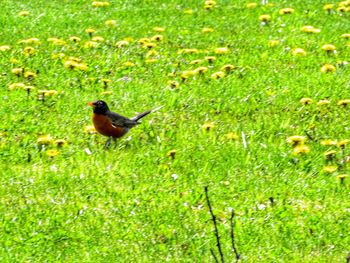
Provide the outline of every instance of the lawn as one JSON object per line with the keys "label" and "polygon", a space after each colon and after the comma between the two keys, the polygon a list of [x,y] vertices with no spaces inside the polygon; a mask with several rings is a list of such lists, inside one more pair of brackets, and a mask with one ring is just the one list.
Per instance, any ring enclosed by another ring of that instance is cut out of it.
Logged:
{"label": "lawn", "polygon": [[[21,1],[3,0],[1,5],[0,60],[1,107],[0,138],[0,262],[215,262],[214,253],[220,262],[213,222],[203,188],[208,187],[208,195],[216,218],[225,262],[235,262],[231,241],[231,210],[235,212],[233,230],[241,262],[345,262],[350,250],[350,132],[349,125],[350,1],[275,1],[266,3],[245,1],[115,0],[96,2],[84,0]],[[106,101],[112,110],[129,117],[146,110],[163,107],[142,119],[142,123],[105,149],[106,138],[96,132],[92,125],[92,110],[87,103],[98,99]]]}

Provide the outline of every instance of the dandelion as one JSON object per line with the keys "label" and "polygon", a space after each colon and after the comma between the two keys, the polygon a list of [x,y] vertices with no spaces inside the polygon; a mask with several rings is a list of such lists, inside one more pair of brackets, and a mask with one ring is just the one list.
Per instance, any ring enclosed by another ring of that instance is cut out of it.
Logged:
{"label": "dandelion", "polygon": [[24,68],[13,68],[11,71],[14,75],[19,76],[23,74],[24,70]]}
{"label": "dandelion", "polygon": [[280,10],[279,9],[279,14],[283,15],[286,14],[290,14],[294,13],[295,10],[292,8],[284,8]]}
{"label": "dandelion", "polygon": [[89,28],[84,31],[88,34],[89,34],[90,37],[93,36],[91,35],[97,31],[93,28]]}
{"label": "dandelion", "polygon": [[239,139],[239,137],[236,133],[232,132],[225,134],[226,139],[229,140],[234,140],[235,141]]}
{"label": "dandelion", "polygon": [[175,150],[170,150],[167,154],[167,156],[172,157],[170,158],[175,159],[175,156],[177,151]]}
{"label": "dandelion", "polygon": [[134,67],[135,65],[136,64],[130,61],[128,61],[122,64],[126,67]]}
{"label": "dandelion", "polygon": [[30,12],[28,11],[22,11],[18,13],[18,16],[22,16],[23,17],[31,15],[30,14]]}
{"label": "dandelion", "polygon": [[204,123],[202,126],[203,129],[207,131],[209,131],[215,127],[214,123],[212,122],[208,123]]}
{"label": "dandelion", "polygon": [[213,30],[215,29],[206,27],[202,29],[202,33],[210,33],[215,31]]}
{"label": "dandelion", "polygon": [[270,21],[271,21],[271,16],[266,14],[259,16],[259,20],[262,22],[267,23]]}
{"label": "dandelion", "polygon": [[3,52],[10,50],[12,48],[8,45],[3,45],[1,46],[0,47],[0,51]]}
{"label": "dandelion", "polygon": [[79,43],[81,40],[81,38],[74,36],[73,36],[69,38],[69,40],[75,43]]}
{"label": "dandelion", "polygon": [[46,152],[47,156],[52,158],[58,155],[59,153],[59,151],[58,150],[50,149],[52,150],[47,150]]}
{"label": "dandelion", "polygon": [[27,55],[28,56],[35,54],[36,51],[35,48],[31,47],[32,46],[28,46],[23,49],[23,54]]}
{"label": "dandelion", "polygon": [[42,97],[47,97],[54,96],[58,94],[58,91],[54,90],[38,90],[39,95],[44,96]]}
{"label": "dandelion", "polygon": [[184,14],[189,14],[189,15],[193,14],[193,10],[191,9],[186,9],[188,10],[184,10]]}
{"label": "dandelion", "polygon": [[233,71],[236,67],[234,65],[228,64],[226,65],[225,65],[221,67],[221,71],[229,72]]}
{"label": "dandelion", "polygon": [[322,30],[312,27],[314,26],[306,25],[308,26],[303,26],[301,29],[302,32],[309,33],[318,33]]}
{"label": "dandelion", "polygon": [[174,88],[178,88],[179,87],[179,83],[178,82],[173,80],[170,80],[167,82],[170,87]]}
{"label": "dandelion", "polygon": [[95,42],[104,42],[104,38],[100,36],[94,36],[94,38],[93,36],[91,40]]}
{"label": "dandelion", "polygon": [[129,45],[129,41],[123,40],[119,41],[114,45],[118,48],[121,48],[125,46]]}
{"label": "dandelion", "polygon": [[155,58],[149,58],[144,61],[147,63],[153,63],[157,61],[157,59]]}
{"label": "dandelion", "polygon": [[18,41],[19,44],[27,44],[36,45],[40,45],[41,43],[41,41],[37,38],[28,38],[30,39],[26,39]]}
{"label": "dandelion", "polygon": [[345,99],[338,101],[337,105],[340,106],[346,107],[349,103],[350,105],[350,99]]}
{"label": "dandelion", "polygon": [[66,41],[62,40],[63,39],[53,38],[48,38],[47,41],[50,42],[55,45],[62,46],[66,45]]}
{"label": "dandelion", "polygon": [[310,152],[310,148],[308,146],[304,145],[300,145],[296,146],[293,150],[293,154],[295,155],[306,154]]}
{"label": "dandelion", "polygon": [[111,27],[115,27],[117,24],[116,20],[106,20],[105,23],[105,25]]}
{"label": "dandelion", "polygon": [[325,152],[324,155],[326,159],[326,160],[330,161],[334,159],[336,155],[336,151],[335,150],[332,150]]}
{"label": "dandelion", "polygon": [[165,30],[165,28],[159,27],[155,27],[154,26],[153,31],[158,32],[164,32]]}
{"label": "dandelion", "polygon": [[342,140],[337,143],[337,146],[341,148],[342,149],[344,149],[345,148],[348,143],[349,145],[350,140],[348,139],[344,139],[346,140]]}
{"label": "dandelion", "polygon": [[248,9],[252,9],[256,8],[258,4],[253,2],[251,3],[247,3],[246,6]]}
{"label": "dandelion", "polygon": [[306,54],[305,50],[301,48],[294,48],[292,51],[292,55],[297,56],[305,56]]}
{"label": "dandelion", "polygon": [[203,60],[199,59],[195,60],[194,60],[190,62],[191,65],[200,64],[202,64]]}
{"label": "dandelion", "polygon": [[162,41],[163,39],[163,35],[158,34],[160,35],[156,35],[152,37],[151,36],[151,41]]}
{"label": "dandelion", "polygon": [[308,105],[311,104],[313,100],[310,98],[302,98],[300,101],[300,103],[304,105]]}
{"label": "dandelion", "polygon": [[191,49],[183,49],[178,51],[177,54],[195,54],[199,53],[198,49],[194,49],[195,48]]}
{"label": "dandelion", "polygon": [[67,144],[67,141],[63,139],[58,139],[53,142],[57,147],[61,147]]}
{"label": "dandelion", "polygon": [[317,106],[323,106],[331,104],[330,103],[330,101],[326,99],[322,99],[324,100],[320,100],[317,102]]}
{"label": "dandelion", "polygon": [[330,53],[335,53],[336,51],[336,47],[334,45],[330,44],[326,44],[324,45],[323,45],[321,49],[325,51],[329,54]]}
{"label": "dandelion", "polygon": [[24,77],[27,79],[31,80],[37,77],[37,74],[33,72],[29,71],[28,71],[24,73]]}
{"label": "dandelion", "polygon": [[327,140],[321,140],[320,143],[321,145],[326,146],[332,146],[337,145],[337,141],[329,139],[325,139]]}
{"label": "dandelion", "polygon": [[213,63],[216,59],[216,57],[214,56],[206,56],[204,59],[208,61],[209,63]]}
{"label": "dandelion", "polygon": [[85,126],[84,129],[85,132],[91,134],[93,134],[97,133],[95,127],[91,125],[87,125],[89,126]]}
{"label": "dandelion", "polygon": [[26,86],[25,85],[24,83],[13,83],[9,85],[8,88],[9,90],[22,89]]}
{"label": "dandelion", "polygon": [[326,173],[333,173],[337,171],[338,167],[336,166],[325,166],[324,168],[323,166],[323,171]]}
{"label": "dandelion", "polygon": [[207,72],[208,70],[208,68],[206,67],[199,67],[195,69],[192,71],[196,74],[203,74]]}
{"label": "dandelion", "polygon": [[306,137],[305,136],[295,135],[293,136],[291,136],[287,138],[287,143],[291,144],[294,147],[299,145],[303,145],[306,140]]}
{"label": "dandelion", "polygon": [[104,91],[99,94],[103,95],[109,95],[113,94],[113,91]]}
{"label": "dandelion", "polygon": [[95,7],[105,7],[110,5],[110,3],[108,2],[94,1],[93,3],[92,1],[92,6]]}
{"label": "dandelion", "polygon": [[278,40],[271,40],[269,41],[268,42],[268,46],[270,47],[274,47],[279,45],[280,43],[280,41]]}
{"label": "dandelion", "polygon": [[225,75],[225,73],[221,71],[219,71],[214,73],[211,75],[212,80],[213,79],[220,79],[224,77]]}
{"label": "dandelion", "polygon": [[326,64],[321,67],[321,72],[326,73],[332,73],[336,71],[336,67],[330,64]]}
{"label": "dandelion", "polygon": [[190,77],[195,75],[195,72],[193,71],[183,71],[180,76],[183,81],[187,80],[189,77],[190,79]]}
{"label": "dandelion", "polygon": [[350,39],[350,33],[346,33],[344,34],[343,35],[342,33],[341,38]]}
{"label": "dandelion", "polygon": [[333,9],[334,5],[335,4],[326,4],[323,6],[323,10],[327,11],[328,12],[329,12]]}
{"label": "dandelion", "polygon": [[344,184],[345,179],[350,176],[347,174],[339,174],[341,175],[337,175],[336,178],[339,179],[341,184]]}
{"label": "dandelion", "polygon": [[95,48],[100,44],[98,42],[92,41],[86,41],[84,45],[84,48]]}
{"label": "dandelion", "polygon": [[41,145],[48,145],[52,143],[53,141],[52,137],[49,135],[44,135],[40,136],[37,140],[37,143]]}
{"label": "dandelion", "polygon": [[220,47],[222,48],[217,48],[214,50],[215,54],[219,54],[220,55],[228,53],[229,49],[225,47]]}

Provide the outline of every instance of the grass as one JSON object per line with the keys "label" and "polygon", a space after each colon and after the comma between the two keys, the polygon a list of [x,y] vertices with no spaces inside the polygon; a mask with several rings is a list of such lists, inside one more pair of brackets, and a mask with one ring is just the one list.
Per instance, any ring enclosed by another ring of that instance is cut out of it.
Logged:
{"label": "grass", "polygon": [[[107,7],[92,7],[92,1],[7,1],[2,4],[0,46],[8,45],[11,49],[0,52],[1,76],[0,170],[0,224],[2,231],[0,242],[0,258],[2,262],[194,262],[214,262],[209,249],[216,249],[212,223],[205,198],[204,187],[208,185],[211,202],[216,215],[226,261],[234,261],[230,240],[230,210],[234,208],[236,245],[243,262],[345,262],[350,243],[349,232],[349,151],[346,139],[350,139],[348,101],[339,106],[338,102],[349,98],[349,66],[349,40],[340,36],[350,32],[349,13],[339,11],[337,2],[329,13],[323,9],[325,1],[279,1],[249,9],[246,1],[220,1],[210,10],[205,10],[203,1],[110,1]],[[108,149],[103,148],[106,138],[86,131],[86,127],[91,125],[91,110],[86,103],[98,99],[107,101],[112,110],[129,117],[144,110],[164,106],[161,110],[145,117],[142,123]],[[306,153],[297,152],[303,148],[288,143],[287,139],[294,135],[305,136]],[[229,63],[236,68],[218,80],[210,76]],[[137,40],[163,35],[162,41],[150,40],[156,47],[144,48]],[[208,71],[183,80],[182,73],[200,67],[205,66]],[[14,67],[35,73],[33,78],[12,74]],[[104,40],[91,49],[84,46],[94,36],[101,36]],[[318,33],[305,33],[299,29],[307,24],[322,30]],[[325,64],[333,64],[335,72],[323,73],[320,68]],[[336,54],[320,49],[325,44],[335,44]],[[259,15],[269,14],[272,20],[266,24],[259,22]],[[279,9],[293,7],[296,12],[286,15],[279,14]],[[22,86],[13,88],[13,82],[35,87],[27,93]],[[304,48],[305,56],[292,55],[295,48]],[[29,38],[38,38],[41,43],[18,43]],[[31,56],[22,52],[28,45],[36,50]],[[82,64],[73,70],[66,66],[73,60]],[[130,44],[120,48],[115,43],[127,38]],[[214,52],[221,46],[229,51],[221,55]],[[302,105],[301,98],[312,98],[310,105]],[[74,35],[82,40],[76,44],[68,39]],[[53,142],[61,138],[66,143],[61,147]],[[49,135],[53,139],[44,144],[39,141]],[[324,167],[334,166],[334,172],[325,172]],[[177,81],[179,87],[171,87],[168,81]],[[108,20],[115,20],[116,24],[111,26],[104,24]],[[271,39],[280,41],[273,47],[269,46]],[[210,63],[205,56],[215,56],[216,60]],[[215,29],[208,33],[201,32],[204,27]],[[29,11],[29,16],[19,16],[20,11]],[[90,35],[84,31],[89,28],[97,30]],[[51,95],[39,90],[56,90]],[[320,105],[320,100],[329,100],[329,104]],[[165,28],[164,32],[155,31],[155,27]],[[189,55],[185,49],[197,49]],[[111,80],[105,86],[103,79]],[[200,64],[190,64],[197,59]],[[335,153],[324,156],[333,149]],[[191,8],[192,14],[184,13]],[[168,153],[175,150],[173,157]]]}

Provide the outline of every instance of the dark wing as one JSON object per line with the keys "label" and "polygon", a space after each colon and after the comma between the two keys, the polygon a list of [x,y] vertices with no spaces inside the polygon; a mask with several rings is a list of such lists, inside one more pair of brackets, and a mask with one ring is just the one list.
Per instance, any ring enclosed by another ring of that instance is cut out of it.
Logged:
{"label": "dark wing", "polygon": [[111,120],[113,125],[115,126],[127,128],[131,128],[138,124],[137,121],[129,119],[116,113],[110,111],[108,112],[107,113],[107,117]]}

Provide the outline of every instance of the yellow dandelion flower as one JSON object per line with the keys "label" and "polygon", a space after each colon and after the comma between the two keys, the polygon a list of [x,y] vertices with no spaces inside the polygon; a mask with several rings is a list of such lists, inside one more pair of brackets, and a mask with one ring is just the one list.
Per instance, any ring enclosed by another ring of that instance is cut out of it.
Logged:
{"label": "yellow dandelion flower", "polygon": [[84,44],[84,48],[94,48],[98,47],[99,43],[94,41],[86,41]]}
{"label": "yellow dandelion flower", "polygon": [[174,88],[178,88],[179,87],[179,83],[178,82],[173,80],[170,80],[167,82],[170,87]]}
{"label": "yellow dandelion flower", "polygon": [[22,11],[18,13],[18,16],[22,16],[23,17],[31,15],[30,14],[30,12],[28,11]]}
{"label": "yellow dandelion flower", "polygon": [[310,148],[306,145],[299,145],[294,148],[293,149],[293,154],[296,155],[302,154],[306,154],[310,152]]}
{"label": "yellow dandelion flower", "polygon": [[31,47],[32,46],[28,46],[23,49],[23,54],[28,55],[28,56],[31,55],[35,54],[36,51],[35,48]]}
{"label": "yellow dandelion flower", "polygon": [[294,147],[299,145],[303,145],[306,140],[306,138],[307,137],[298,135],[294,135],[287,138],[287,143],[291,144]]}
{"label": "yellow dandelion flower", "polygon": [[195,72],[193,71],[191,71],[187,70],[189,71],[183,71],[180,76],[183,81],[195,75]]}
{"label": "yellow dandelion flower", "polygon": [[268,23],[267,22],[271,21],[271,16],[266,14],[259,16],[259,20],[262,22]]}
{"label": "yellow dandelion flower", "polygon": [[204,59],[208,61],[209,63],[213,63],[216,59],[216,57],[214,56],[206,56]]}
{"label": "yellow dandelion flower", "polygon": [[94,38],[93,36],[91,40],[95,42],[104,42],[104,38],[100,36],[94,36]]}
{"label": "yellow dandelion flower", "polygon": [[150,43],[146,43],[141,46],[144,48],[148,48],[149,49],[153,48],[157,46],[155,43],[149,42]]}
{"label": "yellow dandelion flower", "polygon": [[106,20],[105,23],[105,25],[111,27],[115,27],[117,24],[116,20]]}
{"label": "yellow dandelion flower", "polygon": [[124,62],[123,65],[123,66],[128,67],[134,67],[135,65],[136,64],[130,61],[126,61],[128,62]]}
{"label": "yellow dandelion flower", "polygon": [[344,139],[346,140],[342,140],[337,143],[337,146],[344,149],[345,148],[348,143],[349,145],[350,140],[348,139]]}
{"label": "yellow dandelion flower", "polygon": [[203,74],[207,72],[208,70],[208,68],[206,67],[199,67],[195,69],[192,71],[196,74]]}
{"label": "yellow dandelion flower", "polygon": [[325,4],[323,7],[324,10],[329,11],[332,9],[333,9],[334,5],[335,4]]}
{"label": "yellow dandelion flower", "polygon": [[27,44],[36,45],[40,45],[41,43],[41,41],[37,38],[28,38],[30,39],[26,39],[18,41],[19,44]]}
{"label": "yellow dandelion flower", "polygon": [[33,72],[29,71],[27,71],[24,73],[24,77],[27,79],[33,79],[37,77],[37,74]]}
{"label": "yellow dandelion flower", "polygon": [[194,49],[195,48],[191,49],[182,49],[177,52],[177,54],[195,54],[199,53],[198,49]]}
{"label": "yellow dandelion flower", "polygon": [[18,76],[23,74],[24,70],[24,68],[13,68],[11,71],[13,74]]}
{"label": "yellow dandelion flower", "polygon": [[332,150],[325,152],[324,155],[327,160],[331,160],[335,157],[337,152],[335,150]]}
{"label": "yellow dandelion flower", "polygon": [[106,7],[110,5],[110,4],[109,2],[95,1],[93,3],[92,1],[92,6],[95,7]]}
{"label": "yellow dandelion flower", "polygon": [[344,34],[343,35],[342,33],[341,38],[350,39],[350,33],[346,33]]}
{"label": "yellow dandelion flower", "polygon": [[226,139],[231,140],[238,140],[239,138],[239,137],[236,133],[232,132],[225,134]]}
{"label": "yellow dandelion flower", "polygon": [[330,103],[330,101],[326,99],[322,99],[324,100],[320,100],[317,102],[317,106],[322,106],[331,104]]}
{"label": "yellow dandelion flower", "polygon": [[91,35],[96,32],[96,29],[92,28],[88,28],[84,31],[88,34]]}
{"label": "yellow dandelion flower", "polygon": [[144,61],[147,63],[153,63],[159,61],[155,58],[149,58]]}
{"label": "yellow dandelion flower", "polygon": [[195,60],[194,60],[190,62],[191,65],[202,64],[203,62],[203,60],[199,59]]}
{"label": "yellow dandelion flower", "polygon": [[104,78],[103,77],[100,81],[104,84],[106,85],[107,84],[112,82],[112,80]]}
{"label": "yellow dandelion flower", "polygon": [[323,166],[323,171],[327,173],[333,173],[337,171],[338,167],[336,166],[325,166],[324,168]]}
{"label": "yellow dandelion flower", "polygon": [[337,105],[345,107],[350,103],[350,99],[345,99],[338,101]]}
{"label": "yellow dandelion flower", "polygon": [[210,0],[206,0],[204,4],[207,5],[215,6],[216,5],[216,1]]}
{"label": "yellow dandelion flower", "polygon": [[221,67],[221,71],[230,72],[236,68],[234,65],[228,64],[226,65],[225,65]]}
{"label": "yellow dandelion flower", "polygon": [[115,45],[117,48],[121,48],[125,46],[129,45],[129,42],[125,40],[120,40],[122,41],[118,41]]}
{"label": "yellow dandelion flower", "polygon": [[292,8],[284,8],[280,10],[279,9],[279,14],[283,15],[286,14],[290,14],[294,13],[295,10]]}
{"label": "yellow dandelion flower", "polygon": [[67,144],[67,141],[63,139],[58,139],[53,142],[56,146],[61,147]]}
{"label": "yellow dandelion flower", "polygon": [[215,54],[219,54],[220,55],[225,54],[229,52],[229,49],[225,47],[219,47],[221,48],[217,48],[214,50]]}
{"label": "yellow dandelion flower", "polygon": [[297,56],[305,56],[306,54],[305,50],[301,48],[294,48],[292,51],[292,55]]}
{"label": "yellow dandelion flower", "polygon": [[86,133],[93,134],[97,133],[95,127],[91,125],[87,125],[89,126],[85,126],[84,130]]}
{"label": "yellow dandelion flower", "polygon": [[52,150],[47,150],[46,153],[48,157],[54,157],[58,155],[59,153],[59,151],[58,150],[50,149]]}
{"label": "yellow dandelion flower", "polygon": [[326,44],[324,45],[323,45],[321,49],[328,52],[332,52],[333,50],[333,53],[336,49],[336,47],[334,45],[330,44]]}
{"label": "yellow dandelion flower", "polygon": [[338,175],[335,177],[341,181],[342,184],[346,178],[350,176],[347,174],[339,174],[341,175]]}
{"label": "yellow dandelion flower", "polygon": [[336,140],[326,139],[325,140],[321,140],[320,143],[321,145],[326,146],[332,146],[337,145],[337,141]]}
{"label": "yellow dandelion flower", "polygon": [[3,45],[1,46],[0,47],[0,51],[3,52],[10,50],[12,48],[8,45]]}
{"label": "yellow dandelion flower", "polygon": [[203,129],[207,131],[209,131],[215,127],[214,123],[212,122],[208,123],[210,122],[206,123],[205,122],[202,126]]}
{"label": "yellow dandelion flower", "polygon": [[81,38],[74,36],[73,36],[69,38],[69,40],[75,43],[77,43],[81,41]]}
{"label": "yellow dandelion flower", "polygon": [[211,75],[212,80],[213,79],[220,79],[224,77],[225,75],[225,73],[221,71],[219,71],[214,73]]}
{"label": "yellow dandelion flower", "polygon": [[24,90],[28,92],[35,90],[35,87],[33,86],[26,86],[22,88],[24,89]]}
{"label": "yellow dandelion flower", "polygon": [[279,45],[280,43],[280,41],[278,40],[269,40],[268,43],[269,48],[270,47],[274,47]]}
{"label": "yellow dandelion flower", "polygon": [[300,103],[304,105],[308,105],[311,104],[313,100],[310,98],[302,98],[300,101]]}
{"label": "yellow dandelion flower", "polygon": [[75,65],[75,69],[83,71],[87,71],[88,69],[88,65],[84,63],[76,63]]}
{"label": "yellow dandelion flower", "polygon": [[153,31],[158,32],[164,32],[165,30],[165,28],[161,27],[155,27],[154,26]]}
{"label": "yellow dandelion flower", "polygon": [[186,9],[188,10],[184,10],[184,14],[189,14],[189,15],[193,14],[193,10],[191,9]]}
{"label": "yellow dandelion flower", "polygon": [[53,141],[53,140],[51,136],[49,135],[44,135],[40,136],[37,140],[37,143],[43,145],[48,145],[54,142]]}
{"label": "yellow dandelion flower", "polygon": [[214,32],[214,29],[212,28],[205,27],[202,29],[202,33],[209,33]]}
{"label": "yellow dandelion flower", "polygon": [[174,150],[170,150],[166,155],[172,158],[173,159],[175,159],[175,156],[177,151],[173,149]]}
{"label": "yellow dandelion flower", "polygon": [[48,97],[53,96],[58,94],[58,91],[54,90],[38,90],[38,93],[43,96],[46,97]]}
{"label": "yellow dandelion flower", "polygon": [[336,71],[336,67],[330,64],[326,64],[321,67],[321,72],[326,73],[332,73]]}
{"label": "yellow dandelion flower", "polygon": [[256,8],[258,4],[254,2],[250,3],[247,3],[246,6],[248,9],[252,9]]}
{"label": "yellow dandelion flower", "polygon": [[152,37],[151,36],[151,41],[162,41],[163,39],[163,35],[157,34],[159,35],[156,35]]}
{"label": "yellow dandelion flower", "polygon": [[8,88],[9,90],[22,89],[26,86],[25,85],[24,83],[13,83],[9,85]]}
{"label": "yellow dandelion flower", "polygon": [[306,25],[308,26],[303,26],[301,29],[302,32],[309,33],[318,33],[322,30],[312,27],[314,26]]}
{"label": "yellow dandelion flower", "polygon": [[103,95],[109,95],[113,94],[113,91],[104,91],[99,94]]}

